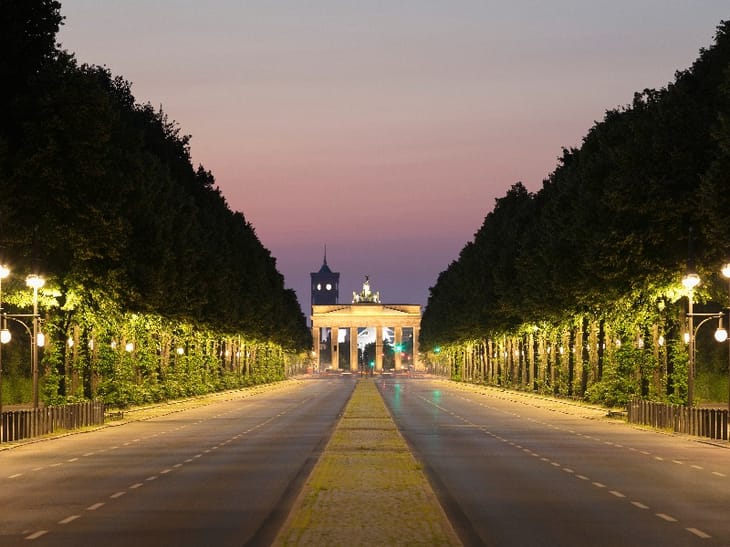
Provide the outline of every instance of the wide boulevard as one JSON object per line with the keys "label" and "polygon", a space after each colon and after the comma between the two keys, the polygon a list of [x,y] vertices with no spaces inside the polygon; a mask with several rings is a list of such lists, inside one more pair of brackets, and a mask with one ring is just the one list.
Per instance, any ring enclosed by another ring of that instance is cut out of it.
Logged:
{"label": "wide boulevard", "polygon": [[269,545],[332,431],[354,387],[354,382],[335,377],[301,383],[244,398],[237,398],[152,419],[31,444],[0,452],[0,546],[43,545],[125,547]]}
{"label": "wide boulevard", "polygon": [[[427,474],[445,510],[465,545],[524,546],[645,546],[730,545],[730,451],[726,446],[631,427],[594,409],[496,390],[480,390],[432,379],[393,376],[375,380],[399,428]],[[354,376],[311,378],[246,397],[236,394],[219,402],[141,421],[0,450],[0,545],[209,546],[270,545],[328,439],[354,387]],[[398,526],[398,515],[379,512],[377,507],[341,507],[340,521],[347,527],[349,511],[372,511],[373,526]]]}
{"label": "wide boulevard", "polygon": [[547,402],[543,399],[493,390],[475,390],[426,381],[406,382],[394,379],[381,382],[381,391],[402,433],[423,464],[446,511],[465,544],[495,546],[657,546],[730,545],[730,450],[725,447],[637,428],[603,418],[604,412],[585,410],[576,405]]}

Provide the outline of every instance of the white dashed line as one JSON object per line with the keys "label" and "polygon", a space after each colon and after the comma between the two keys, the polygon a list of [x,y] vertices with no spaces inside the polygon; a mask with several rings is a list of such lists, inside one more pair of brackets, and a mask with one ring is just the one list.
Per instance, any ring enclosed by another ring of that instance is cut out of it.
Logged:
{"label": "white dashed line", "polygon": [[160,470],[160,474],[166,474],[171,472],[172,470],[171,468],[167,468],[161,471]]}
{"label": "white dashed line", "polygon": [[677,522],[677,519],[674,518],[666,514],[662,513],[656,513],[656,516],[663,520],[667,521],[668,522]]}
{"label": "white dashed line", "polygon": [[111,499],[115,499],[120,497],[126,494],[126,491],[120,491],[113,494],[110,497]]}
{"label": "white dashed line", "polygon": [[597,487],[600,488],[604,488],[607,486],[599,482],[593,482],[592,484]]}
{"label": "white dashed line", "polygon": [[720,472],[713,471],[712,474],[721,477],[726,477],[726,475]]}
{"label": "white dashed line", "polygon": [[581,480],[585,480],[586,481],[590,479],[586,476],[578,474],[578,475],[575,476]]}
{"label": "white dashed line", "polygon": [[64,525],[69,523],[81,517],[79,516],[81,515],[72,515],[58,522],[58,524]]}
{"label": "white dashed line", "polygon": [[712,537],[708,534],[698,529],[694,528],[686,528],[686,530],[698,537],[704,539],[705,539]]}
{"label": "white dashed line", "polygon": [[618,491],[612,490],[608,492],[616,497],[623,498],[627,497],[622,493]]}
{"label": "white dashed line", "polygon": [[701,467],[703,466],[695,465],[694,464],[690,466],[693,468],[698,470],[702,470],[705,468]]}
{"label": "white dashed line", "polygon": [[147,481],[153,481],[158,479],[158,476],[151,476],[145,479]]}
{"label": "white dashed line", "polygon": [[40,530],[36,532],[25,537],[27,538],[24,539],[30,540],[34,540],[48,533],[48,531],[46,530]]}
{"label": "white dashed line", "polygon": [[17,473],[8,477],[10,479],[17,478],[23,475],[23,473]]}
{"label": "white dashed line", "polygon": [[650,508],[646,505],[640,502],[634,501],[632,501],[631,504],[638,508],[643,509],[648,509]]}
{"label": "white dashed line", "polygon": [[143,483],[135,483],[128,488],[132,489],[136,489],[139,488],[143,486]]}
{"label": "white dashed line", "polygon": [[68,459],[67,462],[70,463],[80,460],[78,459],[80,458],[76,457],[74,458]]}
{"label": "white dashed line", "polygon": [[87,511],[95,511],[104,505],[106,504],[102,502],[100,502],[95,504],[94,504],[86,508]]}

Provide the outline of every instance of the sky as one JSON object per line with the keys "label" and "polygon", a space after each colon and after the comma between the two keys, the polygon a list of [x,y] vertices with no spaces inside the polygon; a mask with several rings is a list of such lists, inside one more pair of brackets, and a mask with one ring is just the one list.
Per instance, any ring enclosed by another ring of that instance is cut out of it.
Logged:
{"label": "sky", "polygon": [[497,200],[518,180],[535,193],[556,166],[563,147],[578,147],[591,126],[609,110],[629,104],[635,91],[663,87],[697,58],[700,48],[711,46],[719,22],[730,17],[726,0],[61,0],[65,20],[57,40],[82,63],[102,65],[131,82],[136,101],[162,108],[191,139],[191,159],[212,172],[231,210],[241,211],[274,257],[287,287],[295,290],[304,313],[310,315],[310,274],[322,266],[325,244],[329,268],[340,273],[340,303],[350,303],[352,291],[360,291],[365,274],[384,303],[427,304],[429,289],[477,231]]}

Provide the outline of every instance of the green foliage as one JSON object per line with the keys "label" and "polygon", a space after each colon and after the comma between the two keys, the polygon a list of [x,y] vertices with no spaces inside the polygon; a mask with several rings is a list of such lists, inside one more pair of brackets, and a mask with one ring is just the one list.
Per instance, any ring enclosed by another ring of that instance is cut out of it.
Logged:
{"label": "green foliage", "polygon": [[[130,83],[101,66],[79,65],[71,54],[58,50],[54,38],[62,19],[58,1],[44,0],[33,2],[10,1],[1,11],[3,56],[0,65],[7,81],[0,92],[0,258],[11,266],[13,275],[3,283],[3,307],[10,313],[28,313],[32,298],[23,281],[29,271],[40,271],[48,281],[38,296],[48,344],[43,352],[42,391],[46,404],[98,397],[113,405],[143,404],[178,396],[196,395],[219,389],[282,379],[289,356],[310,349],[310,334],[294,292],[286,287],[274,260],[242,213],[231,211],[209,171],[191,164],[188,136],[160,109],[135,102]],[[22,360],[20,350],[12,349],[5,364],[7,392],[30,374],[14,364]],[[249,357],[222,356],[220,347],[246,347]],[[173,352],[178,345],[187,348],[182,357]],[[233,361],[246,362],[233,370]],[[12,344],[21,344],[23,333]]]}
{"label": "green foliage", "polygon": [[[553,327],[586,319],[605,323],[614,336],[636,346],[660,332],[676,331],[686,294],[678,281],[686,266],[690,227],[692,258],[704,280],[694,299],[729,304],[726,281],[717,279],[718,265],[730,255],[727,222],[730,200],[727,190],[730,167],[730,22],[720,23],[712,47],[702,50],[697,61],[663,89],[638,92],[630,105],[610,111],[588,131],[579,148],[565,149],[557,166],[534,195],[517,182],[498,200],[478,231],[433,285],[421,325],[421,347],[431,347],[516,336],[537,324]],[[549,376],[523,387],[546,389],[565,395],[576,395],[585,383],[591,400],[622,403],[630,395],[686,400],[686,380],[682,380],[683,353],[669,350],[668,372],[658,368],[645,352],[631,353],[626,350],[597,358],[594,345],[590,350],[583,348],[568,362],[553,366]],[[455,355],[451,376],[461,378],[461,362]],[[655,355],[666,352],[653,341]],[[503,374],[504,381],[522,383]],[[543,356],[542,372],[549,370]],[[571,326],[573,336],[580,332]]]}
{"label": "green foliage", "polygon": [[649,380],[658,366],[651,352],[628,345],[624,345],[613,353],[611,357],[604,362],[603,373],[601,380],[588,387],[585,398],[590,402],[603,404],[610,407],[625,406],[632,398],[641,396],[652,398],[657,394],[651,393]]}

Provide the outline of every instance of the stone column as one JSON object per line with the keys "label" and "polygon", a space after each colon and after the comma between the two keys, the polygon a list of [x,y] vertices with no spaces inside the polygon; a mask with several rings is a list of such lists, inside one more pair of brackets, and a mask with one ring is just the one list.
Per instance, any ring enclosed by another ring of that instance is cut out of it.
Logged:
{"label": "stone column", "polygon": [[358,346],[357,341],[358,327],[350,327],[350,370],[354,372],[358,370],[359,363],[358,362]]}
{"label": "stone column", "polygon": [[402,351],[399,350],[399,348],[402,344],[402,327],[397,325],[394,329],[394,366],[395,370],[401,370],[402,366],[402,362],[401,357]]}
{"label": "stone column", "polygon": [[339,370],[339,345],[338,341],[339,335],[339,327],[331,327],[331,368],[334,370]]}
{"label": "stone column", "polygon": [[414,370],[422,370],[422,366],[420,362],[419,355],[419,344],[418,342],[420,326],[413,326],[413,345],[412,343],[413,351],[413,364]]}
{"label": "stone column", "polygon": [[313,349],[313,362],[314,370],[319,371],[320,369],[320,355],[321,335],[321,331],[319,327],[312,327]]}
{"label": "stone column", "polygon": [[376,328],[375,367],[376,372],[382,372],[383,368],[383,326],[377,326]]}

